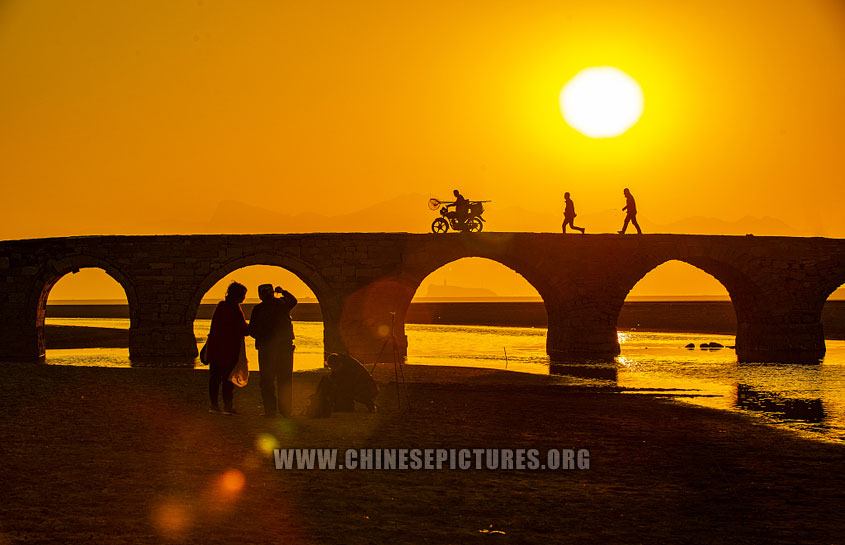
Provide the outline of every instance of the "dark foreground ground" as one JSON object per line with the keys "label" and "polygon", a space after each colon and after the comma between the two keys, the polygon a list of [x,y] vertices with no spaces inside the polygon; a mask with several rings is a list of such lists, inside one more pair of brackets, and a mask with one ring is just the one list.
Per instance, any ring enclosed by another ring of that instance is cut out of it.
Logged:
{"label": "dark foreground ground", "polygon": [[[413,412],[397,412],[394,386],[383,383],[379,414],[357,412],[314,421],[301,416],[273,422],[260,418],[258,375],[235,398],[242,415],[230,417],[206,413],[205,372],[175,369],[115,369],[3,364],[4,386],[1,390],[0,543],[643,543],[842,543],[845,526],[845,447],[812,441],[759,425],[747,417],[607,390],[593,392],[554,384],[559,379],[488,370],[407,367]],[[437,447],[590,448],[592,468],[586,471],[276,471],[266,448],[276,441],[283,447]],[[295,403],[301,411],[319,375],[315,372],[295,375]],[[380,381],[393,377],[392,368],[376,371]],[[480,532],[492,526],[504,534]]]}

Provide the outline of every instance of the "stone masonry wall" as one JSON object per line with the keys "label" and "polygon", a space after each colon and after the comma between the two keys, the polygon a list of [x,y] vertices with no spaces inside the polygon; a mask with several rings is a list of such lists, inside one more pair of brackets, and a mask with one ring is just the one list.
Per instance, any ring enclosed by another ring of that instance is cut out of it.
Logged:
{"label": "stone masonry wall", "polygon": [[227,274],[242,267],[259,264],[282,266],[300,277],[318,297],[324,315],[326,351],[348,351],[368,362],[376,358],[393,328],[400,353],[405,354],[404,316],[420,281],[437,268],[462,257],[482,257],[498,261],[523,275],[543,296],[549,316],[548,352],[555,360],[605,358],[617,355],[616,322],[627,292],[651,269],[673,258],[687,262],[715,276],[729,291],[738,316],[737,348],[740,359],[811,361],[825,354],[820,310],[829,294],[845,282],[845,241],[826,239],[673,235],[573,235],[524,233],[432,234],[339,234],[140,236],[74,237],[0,242],[0,359],[36,359],[44,355],[43,325],[45,302],[51,286],[65,274],[84,267],[101,267],[125,288],[130,306],[130,355],[133,360],[191,361],[197,354],[192,324],[201,298],[208,289]]}

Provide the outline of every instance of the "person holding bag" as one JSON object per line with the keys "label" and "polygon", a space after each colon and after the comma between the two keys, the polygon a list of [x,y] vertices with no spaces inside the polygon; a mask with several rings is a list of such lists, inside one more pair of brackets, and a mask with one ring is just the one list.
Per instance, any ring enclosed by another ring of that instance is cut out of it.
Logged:
{"label": "person holding bag", "polygon": [[[239,360],[243,360],[243,368],[246,363],[245,352],[245,336],[249,334],[249,328],[240,305],[245,299],[247,288],[240,283],[232,282],[229,286],[224,300],[218,303],[213,316],[207,343],[205,348],[207,360],[210,366],[209,381],[210,412],[232,415],[237,413],[233,408],[233,394],[234,386],[232,378],[242,377],[242,373],[235,373]],[[218,395],[222,383],[223,411],[218,405]]]}

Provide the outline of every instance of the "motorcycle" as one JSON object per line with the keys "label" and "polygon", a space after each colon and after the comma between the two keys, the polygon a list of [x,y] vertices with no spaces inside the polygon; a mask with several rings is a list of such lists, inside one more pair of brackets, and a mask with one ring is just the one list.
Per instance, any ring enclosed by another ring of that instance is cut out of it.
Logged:
{"label": "motorcycle", "polygon": [[467,213],[463,222],[455,210],[449,210],[449,208],[455,206],[455,202],[443,202],[433,198],[429,200],[429,208],[432,210],[439,210],[441,217],[435,219],[432,223],[431,228],[433,233],[446,233],[450,228],[455,231],[481,232],[485,221],[482,215],[484,211],[483,203],[492,201],[469,201]]}

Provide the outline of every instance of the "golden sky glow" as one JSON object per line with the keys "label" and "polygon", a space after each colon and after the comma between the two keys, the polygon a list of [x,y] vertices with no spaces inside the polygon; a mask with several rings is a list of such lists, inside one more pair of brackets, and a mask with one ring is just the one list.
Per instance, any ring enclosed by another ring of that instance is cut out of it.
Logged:
{"label": "golden sky glow", "polygon": [[[344,214],[403,194],[448,195],[455,186],[472,198],[492,199],[485,228],[518,229],[538,213],[558,216],[545,230],[558,232],[563,191],[571,191],[581,217],[622,207],[621,188],[633,189],[642,219],[664,224],[698,215],[731,221],[747,216],[776,218],[800,234],[845,237],[845,156],[842,152],[845,117],[845,15],[841,2],[822,0],[795,2],[553,1],[503,2],[306,2],[300,3],[151,0],[147,2],[7,0],[0,2],[0,152],[4,194],[0,239],[76,234],[196,232],[226,199],[285,213]],[[613,66],[632,76],[642,88],[647,105],[640,120],[619,137],[593,140],[571,128],[561,116],[558,100],[562,86],[584,67]],[[428,223],[400,228],[427,232]]]}

